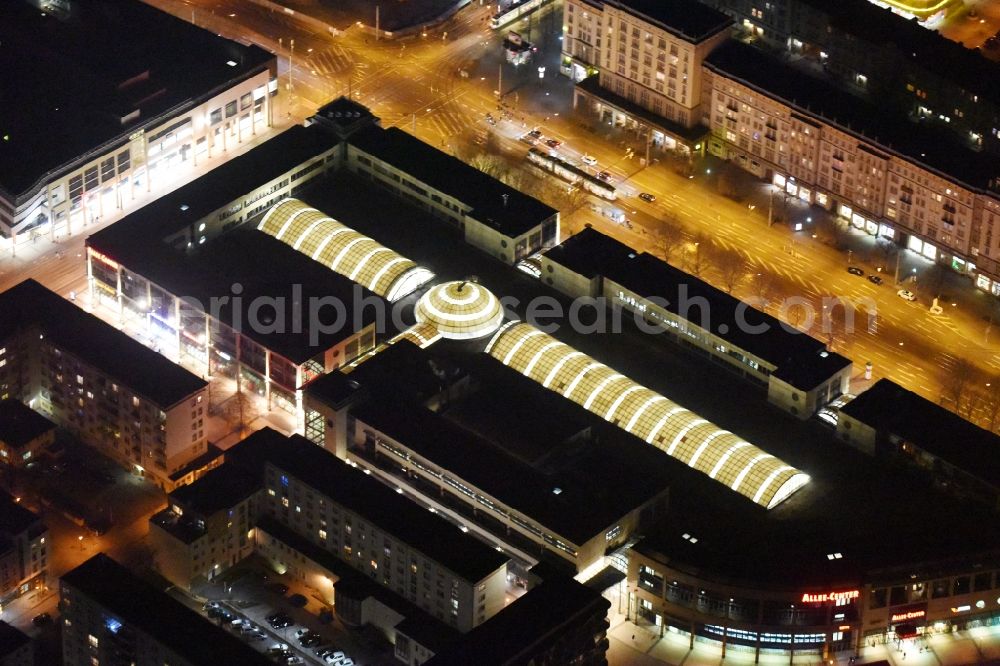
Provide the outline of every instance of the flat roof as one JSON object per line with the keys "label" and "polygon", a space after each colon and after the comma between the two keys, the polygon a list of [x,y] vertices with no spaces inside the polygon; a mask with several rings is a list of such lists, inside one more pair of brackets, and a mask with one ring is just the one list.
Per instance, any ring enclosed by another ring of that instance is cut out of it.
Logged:
{"label": "flat roof", "polygon": [[333,454],[298,435],[294,435],[268,453],[267,462],[276,468],[291,475],[382,529],[396,539],[406,543],[456,574],[474,583],[488,576],[506,563],[509,558],[399,494],[378,480],[347,464]]}
{"label": "flat roof", "polygon": [[180,505],[186,510],[192,510],[204,516],[210,516],[218,511],[231,508],[261,489],[261,479],[239,467],[223,464],[207,473],[192,483],[178,488],[169,494],[169,501]]}
{"label": "flat roof", "polygon": [[127,626],[135,627],[154,639],[193,665],[216,666],[223,664],[241,664],[266,666],[272,662],[235,636],[201,616],[161,590],[156,589],[131,573],[128,569],[103,553],[99,553],[61,577],[61,581],[87,596]]}
{"label": "flat roof", "polygon": [[14,334],[37,326],[52,344],[71,353],[132,390],[157,404],[162,409],[169,408],[207,386],[207,382],[72,303],[60,297],[37,282],[29,279],[0,294],[0,310],[4,315],[0,320],[0,339],[5,339]]}
{"label": "flat roof", "polygon": [[547,652],[564,632],[578,632],[580,616],[604,616],[612,604],[600,594],[571,578],[563,577],[545,581],[503,609],[487,621],[466,634],[459,642],[426,662],[427,666],[460,666],[496,664],[531,664],[532,657]]}
{"label": "flat roof", "polygon": [[19,503],[8,493],[0,491],[0,534],[11,535],[18,535],[41,523],[41,517]]}
{"label": "flat roof", "polygon": [[696,0],[604,0],[605,4],[650,20],[664,29],[693,43],[698,43],[729,27],[734,22],[728,16]]}
{"label": "flat roof", "polygon": [[[707,479],[678,475],[671,484],[669,506],[635,549],[699,579],[755,589],[798,592],[828,590],[842,584],[884,578],[906,581],[912,575],[926,580],[953,565],[952,571],[1000,568],[1000,527],[991,508],[958,499],[935,487],[925,473],[864,454],[836,439],[831,429],[816,421],[798,426],[813,433],[811,439],[800,432],[788,439],[784,458],[810,472],[811,482],[782,504],[765,513],[732,495],[710,487]],[[788,429],[791,425],[786,416],[776,427]],[[843,557],[830,559],[837,552]]]}
{"label": "flat roof", "polygon": [[619,108],[630,115],[643,119],[647,124],[661,128],[668,134],[681,139],[691,146],[710,134],[710,130],[700,123],[690,127],[685,126],[653,112],[601,85],[599,81],[599,75],[592,75],[577,83],[576,87],[601,99],[606,102]]}
{"label": "flat roof", "polygon": [[198,222],[214,211],[244,196],[308,160],[338,145],[339,141],[331,132],[318,125],[295,125],[180,187],[155,199],[113,224],[98,231],[87,238],[87,244],[127,266],[133,257],[142,258],[154,239],[158,241],[188,229],[194,238]]}
{"label": "flat roof", "polygon": [[469,215],[508,237],[517,237],[535,228],[557,213],[555,209],[515,189],[450,155],[397,128],[385,129],[372,125],[351,135],[347,140],[351,145],[405,172],[415,179],[470,206],[472,210]]}
{"label": "flat roof", "polygon": [[945,37],[935,30],[928,30],[918,21],[898,16],[887,7],[880,7],[866,0],[839,0],[832,2],[825,0],[798,0],[828,17],[832,26],[840,31],[860,38],[872,44],[895,49],[900,54],[943,80],[988,98],[995,103],[1000,102],[1000,90],[990,82],[995,80],[1000,68],[975,49],[967,48],[961,43]]}
{"label": "flat roof", "polygon": [[258,521],[257,527],[295,551],[319,564],[336,575],[338,579],[334,586],[336,593],[362,599],[372,597],[405,617],[395,627],[434,651],[441,649],[457,640],[461,634],[455,629],[447,625],[395,592],[364,575],[331,553],[268,516],[263,516]]}
{"label": "flat roof", "polygon": [[[377,307],[366,307],[356,311],[353,305],[363,299],[368,303],[379,301],[380,297],[283,243],[246,224],[227,232],[190,252],[177,250],[163,243],[148,243],[141,257],[135,253],[122,265],[182,299],[194,299],[207,313],[212,311],[211,303],[218,302],[215,312],[221,321],[263,346],[298,364],[313,358],[376,321]],[[323,306],[318,319],[329,327],[313,330],[310,325],[310,303],[324,303],[322,299],[332,299],[345,305],[345,315],[336,327],[337,315],[332,307]],[[255,303],[265,303],[274,298],[283,304],[276,318],[274,308],[267,306],[255,310]],[[235,299],[234,285],[239,285],[239,300]],[[251,312],[257,312],[256,319],[251,318]]]}
{"label": "flat roof", "polygon": [[[149,129],[216,93],[273,65],[276,57],[256,46],[243,46],[136,0],[96,0],[60,4],[71,5],[67,13],[53,8],[42,13],[34,2],[10,0],[4,3],[4,19],[0,24],[0,99],[4,100],[0,113],[0,188],[19,196],[47,174],[62,170],[117,145],[126,145],[130,134],[144,128]],[[137,120],[122,121],[135,110],[140,111]]]}
{"label": "flat roof", "polygon": [[[485,428],[477,416],[490,409],[507,421],[530,420],[526,427],[542,419],[568,419],[567,432],[576,431],[580,425],[589,426],[594,420],[581,408],[535,386],[533,382],[485,355],[476,353],[461,361],[471,373],[471,384],[480,387],[463,397],[458,390],[441,406],[441,414],[426,408],[420,400],[394,393],[394,383],[387,382],[365,386],[372,399],[351,410],[356,419],[376,428],[422,456],[558,534],[580,545],[607,529],[626,514],[662,493],[668,485],[669,465],[659,453],[636,442],[604,441],[601,436],[574,441],[549,440],[546,448],[541,441],[524,444],[509,432],[497,437],[489,421]],[[422,355],[425,365],[444,366],[436,347],[422,351],[406,341],[394,346],[408,345]],[[536,400],[533,411],[523,410],[531,400]],[[463,422],[470,428],[479,428],[481,435],[458,424]],[[469,408],[474,402],[483,405],[480,409]],[[364,365],[377,361],[380,354]]]}
{"label": "flat roof", "polygon": [[[560,265],[589,277],[598,274],[645,298],[658,297],[667,301],[666,310],[682,318],[686,318],[717,336],[775,366],[775,376],[802,390],[810,390],[852,363],[848,358],[827,350],[824,343],[795,329],[767,313],[753,307],[698,278],[679,269],[646,252],[640,253],[592,228],[588,227],[545,252],[545,257]],[[701,307],[698,303],[708,303],[708,309]]]}
{"label": "flat roof", "polygon": [[0,441],[15,450],[25,446],[56,427],[54,423],[39,413],[15,399],[0,400]]}
{"label": "flat roof", "polygon": [[[943,176],[980,190],[989,190],[991,181],[1000,176],[1000,163],[992,153],[972,151],[953,133],[944,128],[912,122],[898,112],[886,110],[853,95],[742,42],[731,40],[721,45],[705,58],[705,65],[762,93],[785,102],[798,112],[820,118],[841,130],[894,152]],[[858,17],[853,17],[852,25],[859,24]],[[995,77],[998,69],[990,74]]]}
{"label": "flat roof", "polygon": [[874,428],[881,433],[899,436],[931,454],[1000,489],[1000,436],[977,426],[939,405],[884,378],[843,406],[840,411]]}
{"label": "flat roof", "polygon": [[0,620],[0,657],[5,657],[10,655],[32,640],[27,635],[15,627],[4,621]]}

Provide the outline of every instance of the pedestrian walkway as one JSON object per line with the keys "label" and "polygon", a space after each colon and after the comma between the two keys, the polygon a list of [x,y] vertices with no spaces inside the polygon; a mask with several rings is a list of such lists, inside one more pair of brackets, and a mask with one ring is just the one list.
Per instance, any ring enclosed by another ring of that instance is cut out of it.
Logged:
{"label": "pedestrian walkway", "polygon": [[[723,659],[721,645],[717,642],[696,640],[692,649],[689,637],[671,629],[636,624],[620,614],[611,614],[608,659],[609,666],[716,666],[727,665],[754,666],[754,650],[743,646],[729,646]],[[893,666],[961,666],[986,663],[1000,658],[1000,627],[979,627],[950,633],[933,633],[926,638],[922,636],[898,642],[881,643],[876,641],[864,644],[853,663],[863,664],[887,661]],[[834,654],[825,662],[818,652],[795,654],[761,654],[758,663],[764,666],[848,665],[855,654],[850,650]]]}

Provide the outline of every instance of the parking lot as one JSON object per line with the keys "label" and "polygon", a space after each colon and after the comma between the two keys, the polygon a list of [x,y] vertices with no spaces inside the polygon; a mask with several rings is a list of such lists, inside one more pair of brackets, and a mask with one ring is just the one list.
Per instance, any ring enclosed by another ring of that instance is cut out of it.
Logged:
{"label": "parking lot", "polygon": [[265,569],[259,560],[252,558],[195,591],[204,600],[200,609],[205,615],[270,657],[278,664],[296,665],[305,664],[329,664],[335,666],[365,666],[388,663],[393,660],[391,645],[373,631],[345,626],[327,607],[309,596],[309,589]]}

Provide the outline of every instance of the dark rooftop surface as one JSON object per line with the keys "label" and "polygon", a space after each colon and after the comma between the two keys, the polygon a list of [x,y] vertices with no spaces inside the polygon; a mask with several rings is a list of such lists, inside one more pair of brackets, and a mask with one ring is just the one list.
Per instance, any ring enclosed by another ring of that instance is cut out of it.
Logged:
{"label": "dark rooftop surface", "polygon": [[842,412],[873,427],[881,434],[895,434],[935,456],[996,487],[1000,487],[1000,436],[973,424],[941,406],[883,378],[841,408]]}
{"label": "dark rooftop surface", "polygon": [[208,442],[205,452],[196,457],[169,475],[170,481],[177,481],[190,473],[201,469],[217,458],[224,455],[224,451],[213,443]]}
{"label": "dark rooftop surface", "polygon": [[0,621],[0,658],[8,656],[32,640],[27,635],[5,621]]}
{"label": "dark rooftop surface", "polygon": [[690,127],[686,127],[663,116],[654,113],[621,95],[600,86],[598,74],[584,79],[576,84],[578,88],[590,93],[618,107],[631,115],[639,117],[654,126],[661,127],[674,136],[686,140],[689,144],[693,144],[705,137],[709,132],[708,128],[700,124]]}
{"label": "dark rooftop surface", "polygon": [[[352,410],[357,419],[378,429],[434,463],[578,545],[603,532],[630,511],[660,494],[666,487],[671,460],[649,447],[634,441],[550,440],[546,448],[533,434],[531,442],[520,442],[509,431],[493,442],[449,420],[452,408],[469,417],[469,424],[491,434],[497,419],[478,420],[477,416],[490,409],[510,421],[524,420],[527,429],[545,420],[565,418],[568,423],[552,428],[566,434],[574,434],[594,421],[586,411],[481,353],[463,360],[472,373],[474,385],[490,386],[461,398],[444,400],[443,414],[433,412],[415,399],[391,395],[393,383],[366,387],[374,399]],[[427,364],[434,362],[436,348],[421,351]]]}
{"label": "dark rooftop surface", "polygon": [[13,497],[5,492],[0,491],[0,534],[11,535],[17,535],[29,529],[40,522],[41,518],[36,514],[15,501]]}
{"label": "dark rooftop surface", "polygon": [[352,135],[349,140],[350,144],[410,174],[415,179],[470,206],[472,210],[469,215],[507,236],[516,237],[534,228],[558,212],[545,204],[510,187],[480,171],[397,128],[383,129],[372,125]]}
{"label": "dark rooftop surface", "polygon": [[375,479],[300,436],[291,436],[280,446],[271,450],[268,461],[271,465],[291,475],[382,529],[467,580],[477,582],[503,566],[509,558],[461,531],[452,524],[422,508]]}
{"label": "dark rooftop surface", "polygon": [[[367,307],[359,312],[354,311],[355,296],[377,302],[382,299],[356,283],[250,225],[244,225],[227,232],[190,252],[177,250],[163,243],[149,242],[141,251],[138,247],[122,264],[179,297],[193,299],[209,312],[214,301],[219,304],[215,311],[223,322],[260,344],[297,364],[305,362],[359,331],[355,324],[367,325],[375,321],[376,307]],[[346,316],[339,320],[335,308],[323,306],[318,319],[329,328],[310,328],[310,307],[326,298],[333,298],[344,304]],[[268,306],[255,310],[255,303],[267,303],[271,298],[283,304],[276,318],[275,308]],[[241,289],[237,309],[233,288],[237,283]]]}
{"label": "dark rooftop surface", "polygon": [[313,542],[299,535],[270,517],[264,516],[258,520],[258,527],[293,550],[316,562],[340,578],[334,585],[335,593],[361,600],[371,597],[406,617],[395,627],[435,652],[456,641],[461,634],[393,591],[369,578]]}
{"label": "dark rooftop surface", "polygon": [[579,614],[603,616],[611,604],[596,591],[592,590],[570,578],[558,578],[545,581],[468,633],[455,645],[426,662],[427,666],[488,666],[504,664],[531,664],[533,657],[551,648],[564,630],[576,630]]}
{"label": "dark rooftop surface", "polygon": [[[731,40],[714,50],[705,60],[706,66],[744,83],[754,89],[782,100],[806,115],[816,115],[848,132],[878,144],[945,176],[981,190],[987,190],[991,180],[1000,175],[1000,161],[995,154],[970,150],[952,133],[945,129],[912,122],[892,111],[887,112],[832,85],[736,40]],[[851,23],[858,24],[856,16]]]}
{"label": "dark rooftop surface", "polygon": [[[57,11],[44,13],[27,0],[5,0],[0,28],[0,97],[0,137],[0,187],[18,195],[48,172],[57,170],[99,146],[127,142],[130,134],[141,128],[153,128],[184,104],[207,97],[219,88],[264,70],[275,57],[256,46],[243,46],[160,11],[138,0],[91,0],[73,3],[68,17]],[[139,119],[123,123],[120,119],[138,108]]]}
{"label": "dark rooftop surface", "polygon": [[484,355],[471,356],[469,366],[473,368],[475,385],[472,393],[449,402],[442,413],[447,419],[491,442],[515,457],[533,465],[544,463],[547,456],[571,439],[587,433],[591,423],[588,413],[573,402],[563,399],[534,381],[526,381],[523,375]]}
{"label": "dark rooftop surface", "polygon": [[101,552],[62,576],[61,580],[96,602],[126,625],[135,627],[164,645],[190,664],[201,666],[219,666],[223,664],[257,665],[266,666],[274,663],[235,636],[213,624],[172,597],[133,575],[129,570]]}
{"label": "dark rooftop surface", "polygon": [[993,84],[1000,70],[997,64],[988,60],[977,51],[945,37],[935,30],[929,30],[916,21],[895,15],[889,8],[878,7],[867,0],[838,0],[832,3],[825,0],[799,0],[829,17],[831,25],[842,32],[854,35],[872,44],[896,49],[900,54],[943,79],[970,91],[989,97],[995,102],[1000,102],[1000,88]]}
{"label": "dark rooftop surface", "polygon": [[107,226],[89,237],[86,242],[104,254],[122,263],[143,258],[154,240],[158,241],[188,229],[194,235],[196,223],[207,215],[254,190],[307,160],[337,145],[338,139],[318,125],[307,127],[296,125],[217,167],[187,184],[161,196],[112,225]]}
{"label": "dark rooftop surface", "polygon": [[32,441],[56,427],[49,419],[17,400],[7,399],[0,402],[0,442],[4,443],[9,447],[16,450],[28,444]]}
{"label": "dark rooftop surface", "polygon": [[684,38],[688,41],[697,43],[732,25],[732,20],[724,14],[695,0],[604,0],[605,4],[645,16],[668,31]]}
{"label": "dark rooftop surface", "polygon": [[231,508],[262,488],[260,478],[239,467],[223,464],[207,473],[193,483],[179,487],[169,495],[170,502],[179,504],[186,510],[191,510],[207,517],[220,510]]}
{"label": "dark rooftop surface", "polygon": [[207,385],[205,381],[101,320],[52,292],[33,280],[27,280],[0,294],[0,340],[37,325],[50,343],[73,354],[163,408],[171,407]]}
{"label": "dark rooftop surface", "polygon": [[[791,328],[773,316],[751,307],[734,297],[648,253],[638,253],[592,228],[586,228],[545,253],[545,257],[589,277],[598,274],[642,296],[666,299],[668,311],[691,320],[734,345],[776,366],[775,376],[802,390],[810,390],[850,363],[849,359],[833,352],[826,351],[824,343]],[[708,303],[707,310],[698,303]]]}
{"label": "dark rooftop surface", "polygon": [[[930,486],[924,473],[909,473],[867,456],[838,440],[831,429],[816,420],[799,421],[766,402],[766,394],[736,381],[730,371],[697,355],[685,353],[662,336],[645,335],[627,324],[620,333],[579,334],[563,321],[555,336],[811,475],[813,481],[777,507],[767,512],[694,470],[608,424],[593,426],[607,450],[614,452],[625,439],[641,447],[660,465],[667,465],[660,484],[670,488],[670,505],[677,508],[658,529],[673,538],[670,554],[682,565],[719,579],[758,577],[772,586],[823,585],[825,580],[842,577],[846,571],[833,572],[826,568],[826,554],[841,551],[852,572],[884,568],[904,562],[919,570],[926,561],[1000,550],[1000,528],[993,513],[978,506],[956,503]],[[405,217],[402,203],[395,207],[401,214],[378,215],[384,205],[398,203],[379,200],[379,189],[357,178],[341,174],[301,197],[323,210],[322,201],[352,198],[351,226],[373,237],[392,236],[394,249],[433,269],[443,279],[460,279],[472,274],[496,294],[516,295],[522,305],[544,294],[568,307],[570,300],[533,278],[471,249],[447,224],[418,211]],[[618,471],[604,474],[625,484],[631,478],[644,478],[648,472],[632,475]],[[683,532],[704,532],[705,540],[693,545],[681,539]],[[425,351],[443,354],[448,341],[440,341]],[[618,460],[617,455],[594,456],[598,462]],[[524,318],[524,307],[515,307],[517,314]]]}
{"label": "dark rooftop surface", "polygon": [[[941,562],[961,559],[969,569],[978,563],[990,568],[1000,564],[1000,527],[990,509],[955,499],[934,488],[925,474],[870,457],[834,439],[827,428],[815,422],[817,441],[805,443],[807,460],[787,450],[774,452],[812,475],[810,483],[780,505],[764,513],[732,493],[723,493],[695,477],[678,476],[670,487],[670,505],[659,525],[638,547],[641,552],[658,553],[672,566],[709,580],[781,590],[823,589],[872,577],[887,569],[902,571],[894,577],[904,581],[913,574],[931,577]],[[698,538],[695,544],[682,537],[684,533]],[[842,553],[842,559],[829,560],[831,553]]]}

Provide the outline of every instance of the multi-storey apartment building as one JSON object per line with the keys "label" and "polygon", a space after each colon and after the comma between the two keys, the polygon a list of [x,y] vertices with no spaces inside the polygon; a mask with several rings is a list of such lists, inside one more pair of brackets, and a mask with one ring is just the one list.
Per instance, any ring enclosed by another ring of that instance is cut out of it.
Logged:
{"label": "multi-storey apartment building", "polygon": [[217,666],[226,665],[265,666],[273,663],[266,656],[223,628],[216,626],[172,597],[133,575],[128,569],[101,552],[60,578],[60,605],[62,628],[63,663],[67,666],[93,666],[99,664],[129,664],[133,666]]}
{"label": "multi-storey apartment building", "polygon": [[6,603],[10,600],[44,585],[48,571],[50,542],[48,529],[38,515],[18,504],[14,498],[5,493],[0,493],[0,604]]}
{"label": "multi-storey apartment building", "polygon": [[186,589],[197,581],[211,580],[252,553],[256,544],[250,536],[257,517],[261,488],[260,479],[237,465],[223,465],[209,472],[192,484],[180,487],[170,494],[168,508],[154,515],[149,522],[149,539],[158,554],[159,571],[169,580]]}
{"label": "multi-storey apartment building", "polygon": [[156,484],[170,491],[177,482],[178,476],[192,461],[205,455],[209,448],[205,433],[208,383],[33,281],[28,280],[0,295],[0,309],[5,315],[0,321],[0,399],[19,399],[135,473],[147,474]]}
{"label": "multi-storey apartment building", "polygon": [[358,570],[386,586],[449,625],[465,632],[480,624],[503,608],[506,585],[507,557],[393,491],[389,487],[301,437],[294,436],[265,464],[262,512],[333,553]]}
{"label": "multi-storey apartment building", "polygon": [[[954,132],[956,142],[997,152],[1000,147],[1000,96],[993,84],[999,67],[978,52],[904,17],[882,5],[865,0],[841,0],[832,3],[819,0],[701,0],[734,19],[742,37],[765,50],[781,50],[806,69],[823,76],[851,93],[877,101],[882,108],[894,108],[911,120],[939,125]],[[932,13],[948,11],[947,2],[928,3]],[[922,3],[908,2],[914,7]]]}
{"label": "multi-storey apartment building", "polygon": [[1000,212],[999,165],[990,153],[971,151],[935,128],[897,123],[878,109],[788,65],[781,64],[749,46],[734,41],[719,47],[705,60],[705,120],[712,130],[708,150],[773,183],[776,192],[825,207],[860,229],[891,240],[926,257],[975,275],[977,286],[1000,296],[1000,233],[995,232]]}
{"label": "multi-storey apartment building", "polygon": [[[335,558],[459,631],[468,631],[504,608],[508,557],[398,494],[393,489],[300,436],[286,437],[265,427],[227,452],[227,462],[190,486],[174,491],[168,508],[151,518],[151,533],[159,547],[161,571],[182,587],[216,576],[255,550],[268,560],[287,560],[278,544],[286,544],[281,534],[286,532],[320,554],[318,559]],[[278,528],[261,528],[265,522]],[[335,570],[327,575],[339,579]]]}
{"label": "multi-storey apartment building", "polygon": [[7,2],[0,38],[6,47],[0,57],[6,75],[0,83],[0,92],[8,107],[0,131],[0,246],[8,246],[38,233],[72,234],[104,217],[134,208],[142,196],[167,187],[179,177],[222,160],[235,147],[268,130],[272,123],[272,95],[276,93],[276,58],[260,48],[234,43],[138,1],[47,4],[43,13],[30,1]]}
{"label": "multi-storey apartment building", "polygon": [[695,150],[700,135],[702,59],[728,37],[731,22],[726,16],[694,1],[665,3],[652,0],[609,0],[605,3],[586,0],[568,0],[564,9],[563,70],[578,81],[597,71],[597,80],[592,78],[577,85],[573,105],[609,123],[628,126],[640,125],[649,128],[649,141],[657,147],[684,152]]}
{"label": "multi-storey apartment building", "polygon": [[[876,107],[805,68],[791,65],[743,43],[728,39],[725,23],[697,50],[702,76],[688,80],[701,104],[687,143],[724,158],[773,183],[774,192],[826,207],[854,226],[973,276],[978,287],[1000,296],[1000,232],[995,232],[1000,213],[1000,170],[989,151],[977,152],[962,138],[927,123],[909,124],[904,113]],[[597,110],[610,121],[638,127],[654,146],[671,116],[643,104],[636,104],[625,86],[623,94],[606,84],[617,65],[601,50],[584,48],[583,26],[601,25],[609,40],[620,33],[607,24],[616,7],[627,15],[642,37],[663,26],[690,26],[691,16],[648,12],[640,4],[588,3],[570,0],[565,10],[564,64],[580,64],[573,72],[592,74],[577,85],[577,99],[592,98],[583,112]],[[751,8],[753,14],[785,21],[775,13],[815,4],[808,0],[790,0],[786,3],[765,3],[765,9]],[[941,48],[936,35],[914,52],[925,66]],[[630,83],[640,92],[642,71],[637,61],[642,50],[626,60],[628,76],[634,70],[641,79]],[[885,10],[858,8],[861,17],[875,10],[878,21],[899,19]],[[969,93],[972,106],[987,106],[988,94]],[[845,45],[844,50],[877,63],[864,49]],[[606,103],[621,109],[620,117],[601,110]],[[946,125],[965,111],[957,109],[942,122]],[[857,73],[853,78],[864,85],[869,76]],[[790,38],[790,48],[801,48],[802,41]],[[900,65],[886,66],[895,76]],[[723,22],[725,17],[701,5]],[[846,29],[846,18],[841,15],[838,24]],[[875,31],[886,31],[880,22]]]}

